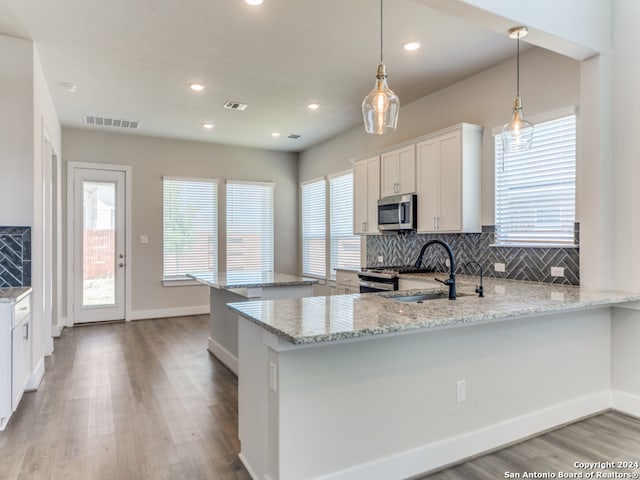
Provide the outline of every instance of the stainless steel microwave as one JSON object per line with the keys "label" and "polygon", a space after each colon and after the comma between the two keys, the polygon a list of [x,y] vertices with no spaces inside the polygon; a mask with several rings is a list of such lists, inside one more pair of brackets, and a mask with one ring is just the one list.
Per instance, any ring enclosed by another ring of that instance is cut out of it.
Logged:
{"label": "stainless steel microwave", "polygon": [[416,209],[417,197],[414,193],[383,198],[378,200],[378,205],[377,209],[378,217],[378,228],[382,231],[402,231],[415,230],[417,222],[417,213]]}

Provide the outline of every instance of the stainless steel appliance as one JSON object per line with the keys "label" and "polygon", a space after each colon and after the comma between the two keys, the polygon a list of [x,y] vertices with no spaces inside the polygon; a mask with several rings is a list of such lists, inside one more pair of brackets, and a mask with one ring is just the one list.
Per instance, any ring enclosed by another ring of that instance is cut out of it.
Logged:
{"label": "stainless steel appliance", "polygon": [[403,273],[414,273],[431,272],[431,270],[423,268],[418,268],[411,266],[384,266],[380,267],[367,267],[358,273],[360,289],[360,293],[392,291],[398,290],[399,280],[399,275]]}
{"label": "stainless steel appliance", "polygon": [[410,231],[416,229],[417,219],[416,203],[417,197],[414,193],[383,198],[378,200],[378,228],[382,231]]}

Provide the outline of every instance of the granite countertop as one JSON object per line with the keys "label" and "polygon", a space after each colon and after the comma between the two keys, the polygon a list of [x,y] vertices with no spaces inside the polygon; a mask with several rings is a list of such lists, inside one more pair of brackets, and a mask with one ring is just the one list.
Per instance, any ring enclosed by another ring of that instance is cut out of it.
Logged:
{"label": "granite countertop", "polygon": [[32,291],[32,287],[8,287],[6,288],[0,288],[0,303],[14,303],[19,301]]}
{"label": "granite countertop", "polygon": [[233,272],[217,272],[189,273],[188,276],[211,287],[221,289],[275,287],[287,286],[310,285],[319,283],[319,280],[310,278],[274,272],[258,271],[237,271]]}
{"label": "granite countertop", "polygon": [[[237,303],[227,304],[229,309],[293,344],[311,344],[415,330],[439,329],[490,322],[539,314],[547,314],[636,301],[640,301],[640,293],[613,291],[591,291],[580,287],[488,278],[484,279],[485,297],[481,298],[474,293],[478,277],[459,275],[457,279],[458,298],[453,302],[445,298],[416,303],[398,302],[389,297],[404,295],[408,292],[372,293]],[[431,280],[435,277],[446,278],[446,274],[413,274],[411,278]],[[414,293],[448,291],[445,287],[410,291]]]}

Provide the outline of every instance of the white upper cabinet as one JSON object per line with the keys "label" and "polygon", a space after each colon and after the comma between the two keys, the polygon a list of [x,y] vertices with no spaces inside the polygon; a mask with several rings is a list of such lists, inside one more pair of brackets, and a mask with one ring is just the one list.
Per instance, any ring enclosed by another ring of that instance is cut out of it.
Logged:
{"label": "white upper cabinet", "polygon": [[380,197],[380,157],[377,156],[362,160],[354,164],[354,234],[378,234],[377,221],[377,201]]}
{"label": "white upper cabinet", "polygon": [[426,137],[416,145],[417,195],[418,233],[434,232],[481,232],[481,143],[482,127],[469,124],[460,124]]}
{"label": "white upper cabinet", "polygon": [[416,170],[415,143],[395,150],[383,153],[381,156],[381,196],[382,198],[400,194],[415,193],[416,189],[416,183],[415,178]]}

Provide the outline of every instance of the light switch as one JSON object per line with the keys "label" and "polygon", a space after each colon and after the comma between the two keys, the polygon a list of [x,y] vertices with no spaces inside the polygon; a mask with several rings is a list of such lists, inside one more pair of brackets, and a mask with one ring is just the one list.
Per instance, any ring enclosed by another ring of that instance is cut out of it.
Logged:
{"label": "light switch", "polygon": [[139,243],[142,244],[148,244],[148,236],[146,235],[140,235],[139,238]]}

